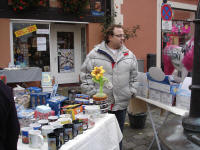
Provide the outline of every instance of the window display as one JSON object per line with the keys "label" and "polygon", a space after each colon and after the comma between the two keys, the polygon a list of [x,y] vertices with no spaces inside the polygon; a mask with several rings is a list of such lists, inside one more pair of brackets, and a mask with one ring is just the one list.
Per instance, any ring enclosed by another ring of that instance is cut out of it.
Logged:
{"label": "window display", "polygon": [[14,64],[23,67],[40,67],[43,71],[48,72],[50,71],[50,61],[49,42],[49,24],[44,24],[24,23],[14,23],[12,24],[13,32],[13,46],[14,60]]}
{"label": "window display", "polygon": [[61,71],[61,73],[66,72],[74,72],[74,33],[72,32],[58,32],[57,35],[57,39],[58,55],[58,70],[59,74]]}
{"label": "window display", "polygon": [[191,11],[181,10],[173,9],[172,27],[171,30],[162,30],[162,49],[167,45],[174,45],[183,46],[187,41],[193,37],[194,33],[194,25],[192,21],[194,20],[195,16],[195,12]]}
{"label": "window display", "polygon": [[[182,60],[183,58],[190,49],[186,47],[188,47],[188,43],[191,43],[188,41],[191,41],[194,37],[194,33],[195,27],[193,21],[195,17],[195,13],[196,12],[183,10],[173,9],[173,12],[172,25],[170,30],[164,30],[166,29],[162,28],[162,66],[163,70],[165,70],[169,67],[166,65],[165,52],[164,54],[165,49],[167,49],[171,47],[179,47],[179,50],[175,53],[180,54],[179,59],[180,65],[182,65]],[[170,58],[174,57],[175,56],[170,56]],[[172,54],[173,53],[169,54],[172,55]],[[189,60],[192,61],[192,59]],[[190,52],[192,52],[191,50]],[[183,57],[180,57],[181,56]],[[191,70],[191,67],[190,68]]]}

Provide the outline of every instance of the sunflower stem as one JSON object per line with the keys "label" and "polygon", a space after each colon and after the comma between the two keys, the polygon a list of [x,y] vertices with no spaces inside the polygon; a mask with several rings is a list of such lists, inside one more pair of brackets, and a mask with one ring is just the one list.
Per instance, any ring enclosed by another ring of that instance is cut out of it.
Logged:
{"label": "sunflower stem", "polygon": [[99,82],[100,88],[99,89],[99,93],[103,94],[103,84],[104,86],[103,78],[101,77]]}

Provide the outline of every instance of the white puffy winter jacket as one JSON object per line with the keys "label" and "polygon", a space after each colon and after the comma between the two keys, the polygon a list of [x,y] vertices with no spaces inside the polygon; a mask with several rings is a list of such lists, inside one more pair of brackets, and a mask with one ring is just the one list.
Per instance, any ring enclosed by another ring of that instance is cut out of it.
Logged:
{"label": "white puffy winter jacket", "polygon": [[128,103],[131,97],[132,96],[136,94],[136,77],[138,73],[138,69],[137,60],[134,54],[124,46],[122,46],[118,53],[117,58],[114,57],[112,52],[108,49],[106,44],[103,41],[102,43],[98,45],[87,55],[86,59],[81,68],[80,79],[81,77],[81,83],[82,81],[81,87],[84,93],[89,95],[91,96],[95,94],[98,92],[99,86],[98,84],[93,82],[92,79],[91,72],[94,68],[95,66],[100,67],[98,66],[102,66],[105,71],[104,76],[108,78],[109,81],[113,84],[113,88],[109,89],[104,86],[103,90],[108,96],[108,100],[110,107],[108,108],[113,111],[126,109],[128,105]]}

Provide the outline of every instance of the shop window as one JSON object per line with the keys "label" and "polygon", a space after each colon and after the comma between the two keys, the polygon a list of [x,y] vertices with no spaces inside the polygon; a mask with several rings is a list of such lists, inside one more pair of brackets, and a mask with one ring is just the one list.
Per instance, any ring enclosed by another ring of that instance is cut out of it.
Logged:
{"label": "shop window", "polygon": [[190,39],[194,36],[194,25],[192,21],[195,19],[195,12],[191,11],[181,10],[173,9],[172,27],[170,30],[162,30],[162,48],[163,48],[167,45],[174,45],[181,46],[181,47]]}
{"label": "shop window", "polygon": [[[166,46],[173,45],[183,48],[182,50],[183,52],[184,48],[188,42],[192,40],[194,36],[195,25],[194,25],[193,21],[195,18],[195,12],[193,11],[185,10],[173,9],[173,12],[172,25],[170,30],[162,30],[162,37],[161,52],[163,55],[163,50]],[[162,67],[164,71],[164,68],[163,59],[161,57],[162,63]],[[163,56],[162,54],[161,56]]]}
{"label": "shop window", "polygon": [[50,62],[49,41],[49,24],[45,24],[25,23],[12,23],[13,41],[13,51],[14,57],[13,55],[14,60],[14,64],[23,67],[39,67],[43,70],[41,71],[49,72],[50,70]]}

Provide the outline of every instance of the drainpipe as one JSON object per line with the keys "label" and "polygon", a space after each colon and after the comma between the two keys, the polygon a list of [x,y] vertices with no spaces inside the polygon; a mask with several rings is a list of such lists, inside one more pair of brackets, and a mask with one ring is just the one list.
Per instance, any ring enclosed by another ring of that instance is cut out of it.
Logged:
{"label": "drainpipe", "polygon": [[195,29],[194,46],[194,53],[193,64],[192,81],[192,85],[190,86],[191,92],[191,98],[190,107],[189,116],[183,118],[182,123],[184,129],[187,130],[195,132],[200,132],[200,34],[199,36],[200,30],[200,2],[199,0],[197,11],[196,18],[194,21],[195,25]]}

